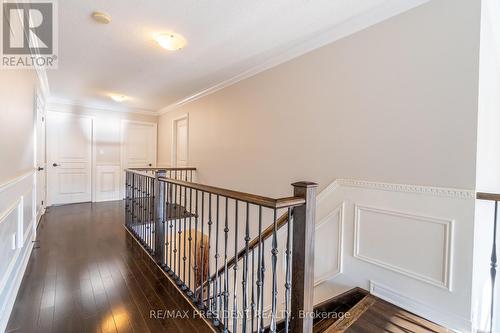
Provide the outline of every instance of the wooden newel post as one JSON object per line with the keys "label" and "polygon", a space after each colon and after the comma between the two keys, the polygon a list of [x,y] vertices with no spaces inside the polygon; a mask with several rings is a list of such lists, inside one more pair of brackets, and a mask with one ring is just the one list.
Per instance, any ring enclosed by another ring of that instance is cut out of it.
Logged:
{"label": "wooden newel post", "polygon": [[291,312],[291,317],[290,332],[297,333],[313,333],[313,320],[312,315],[313,311],[314,281],[314,255],[316,196],[317,184],[310,182],[298,182],[293,184],[294,188],[294,196],[304,197],[306,201],[305,205],[295,207],[293,211],[293,239],[292,262]]}
{"label": "wooden newel post", "polygon": [[166,175],[165,171],[158,171],[155,173],[154,190],[154,202],[155,242],[155,257],[156,261],[160,264],[164,264],[163,260],[164,254],[164,246],[165,240],[164,229],[163,225],[165,220],[165,207],[166,203],[165,192],[165,188],[161,182],[159,181],[159,177],[165,177]]}

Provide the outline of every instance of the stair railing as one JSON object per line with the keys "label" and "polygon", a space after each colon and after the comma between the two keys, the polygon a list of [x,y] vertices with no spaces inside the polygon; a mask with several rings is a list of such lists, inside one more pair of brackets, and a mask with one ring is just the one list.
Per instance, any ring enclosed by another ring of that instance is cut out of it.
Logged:
{"label": "stair railing", "polygon": [[481,200],[492,201],[494,202],[494,214],[493,218],[492,239],[492,247],[490,259],[490,267],[491,289],[490,319],[490,332],[495,332],[494,324],[496,319],[494,315],[495,313],[495,299],[496,295],[495,288],[497,268],[497,248],[496,244],[497,240],[497,230],[498,208],[498,204],[500,200],[500,194],[486,193],[477,193],[477,199]]}
{"label": "stair railing", "polygon": [[154,176],[141,170],[126,169],[126,226],[206,318],[212,322],[214,328],[222,332],[278,332],[311,333],[312,327],[314,272],[314,245],[316,184],[307,182],[292,183],[294,191],[291,197],[275,199],[191,182],[194,177],[175,178],[175,170],[154,170]]}

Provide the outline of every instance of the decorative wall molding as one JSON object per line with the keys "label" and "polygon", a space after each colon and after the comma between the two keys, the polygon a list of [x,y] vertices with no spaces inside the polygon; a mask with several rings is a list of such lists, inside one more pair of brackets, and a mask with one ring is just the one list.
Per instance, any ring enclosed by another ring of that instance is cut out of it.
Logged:
{"label": "decorative wall molding", "polygon": [[326,216],[317,223],[315,228],[316,234],[325,226],[335,217],[338,219],[338,225],[337,236],[339,241],[337,245],[337,265],[330,270],[326,273],[322,275],[315,278],[314,287],[336,276],[342,272],[343,260],[343,252],[344,238],[343,234],[344,224],[344,204],[343,202],[335,208]]}
{"label": "decorative wall molding", "polygon": [[16,177],[9,180],[1,184],[0,185],[0,192],[7,190],[10,187],[24,180],[35,173],[35,169],[33,167],[33,169]]}
{"label": "decorative wall molding", "polygon": [[120,190],[121,186],[120,182],[121,176],[121,169],[120,165],[112,164],[100,164],[96,165],[95,172],[95,194],[94,201],[96,202],[118,200],[120,199]]}
{"label": "decorative wall molding", "polygon": [[22,197],[20,197],[4,211],[0,215],[0,226],[5,223],[6,219],[15,213],[15,218],[16,224],[15,228],[16,236],[14,239],[8,239],[5,241],[15,243],[10,245],[14,247],[10,249],[16,253],[10,260],[4,272],[2,273],[0,281],[0,293],[3,292],[8,280],[10,277],[15,265],[17,259],[18,253],[18,246],[19,238],[17,234],[19,231],[19,225],[22,225],[22,204],[23,202]]}
{"label": "decorative wall molding", "polygon": [[[395,272],[432,285],[452,291],[451,281],[452,277],[452,273],[453,231],[453,220],[448,220],[440,218],[413,214],[364,206],[355,204],[354,235],[354,257],[356,258]],[[379,214],[395,216],[413,220],[417,223],[425,222],[438,224],[443,226],[445,238],[443,241],[443,256],[444,262],[442,262],[442,280],[437,280],[424,274],[407,269],[360,253],[360,245],[361,239],[360,235],[361,213],[363,211],[374,212]]]}
{"label": "decorative wall molding", "polygon": [[476,192],[473,190],[438,187],[421,185],[401,184],[370,181],[350,179],[337,179],[324,189],[318,196],[317,200],[319,202],[325,197],[340,187],[353,187],[394,192],[411,193],[431,196],[442,197],[457,199],[475,199]]}
{"label": "decorative wall molding", "polygon": [[0,210],[0,333],[5,330],[13,306],[30,256],[33,245],[31,241],[34,237],[36,233],[35,224],[35,209],[36,200],[35,181],[36,173],[32,170],[10,180],[0,186],[0,198],[2,204]]}

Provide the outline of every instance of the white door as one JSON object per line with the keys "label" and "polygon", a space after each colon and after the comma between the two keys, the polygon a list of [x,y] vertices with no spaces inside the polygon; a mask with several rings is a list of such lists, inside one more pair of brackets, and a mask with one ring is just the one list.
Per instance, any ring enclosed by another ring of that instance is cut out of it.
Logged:
{"label": "white door", "polygon": [[46,144],[46,136],[45,117],[44,106],[41,100],[37,96],[36,109],[36,164],[37,168],[36,179],[36,221],[38,222],[45,211],[46,201]]}
{"label": "white door", "polygon": [[122,124],[122,163],[123,168],[131,168],[154,167],[156,166],[156,137],[157,125],[153,123],[148,123],[125,121]]}
{"label": "white door", "polygon": [[175,161],[175,166],[180,167],[188,165],[188,121],[187,116],[179,119],[175,120],[174,127],[174,140],[173,145],[174,145],[173,149],[174,155],[173,161]]}
{"label": "white door", "polygon": [[47,134],[48,156],[47,160],[48,205],[74,203],[91,201],[92,167],[92,119],[89,117],[63,113],[49,112],[47,116]]}
{"label": "white door", "polygon": [[[157,125],[153,123],[122,121],[122,149],[121,153],[122,157],[122,170],[128,168],[133,168],[156,167]],[[125,182],[125,173],[122,171],[121,192],[123,198],[125,194],[124,186]]]}

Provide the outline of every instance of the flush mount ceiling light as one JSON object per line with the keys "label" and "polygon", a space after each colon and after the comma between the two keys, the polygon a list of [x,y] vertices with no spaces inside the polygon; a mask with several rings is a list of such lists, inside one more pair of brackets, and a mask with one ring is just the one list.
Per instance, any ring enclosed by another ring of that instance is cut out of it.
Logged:
{"label": "flush mount ceiling light", "polygon": [[109,94],[109,97],[115,101],[117,102],[121,102],[125,101],[129,99],[130,98],[125,95],[115,94]]}
{"label": "flush mount ceiling light", "polygon": [[186,45],[186,41],[184,37],[179,34],[171,32],[162,32],[164,33],[160,33],[156,34],[154,38],[157,43],[163,48],[167,50],[174,51],[182,49]]}
{"label": "flush mount ceiling light", "polygon": [[92,13],[92,18],[97,22],[103,24],[109,24],[111,21],[111,16],[103,12],[98,12],[96,11]]}

